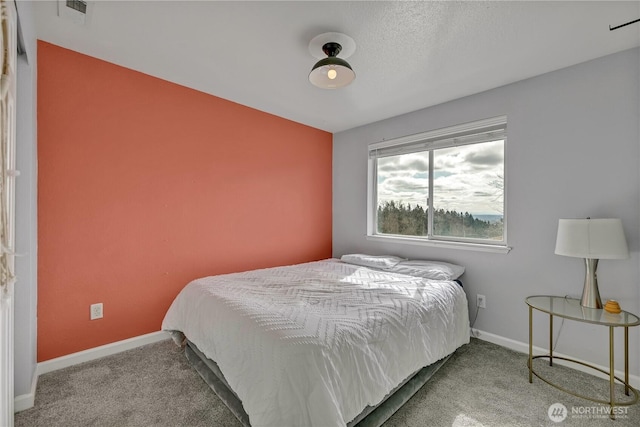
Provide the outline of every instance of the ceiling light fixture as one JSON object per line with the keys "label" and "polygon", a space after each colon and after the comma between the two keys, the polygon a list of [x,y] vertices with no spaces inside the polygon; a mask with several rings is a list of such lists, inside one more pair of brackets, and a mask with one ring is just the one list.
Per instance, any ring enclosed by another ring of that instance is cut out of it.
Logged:
{"label": "ceiling light fixture", "polygon": [[[355,50],[355,43],[352,38],[340,33],[325,33],[313,38],[309,45],[309,49],[312,55],[318,58],[323,58],[314,65],[309,75],[309,81],[315,86],[326,89],[331,89],[340,88],[349,85],[355,78],[355,73],[349,64],[343,58],[349,57]],[[342,52],[342,59],[336,56]]]}

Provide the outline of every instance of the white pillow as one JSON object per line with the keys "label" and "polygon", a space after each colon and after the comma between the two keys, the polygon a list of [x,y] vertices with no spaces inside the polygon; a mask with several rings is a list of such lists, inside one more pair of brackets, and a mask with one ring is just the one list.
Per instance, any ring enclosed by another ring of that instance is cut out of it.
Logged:
{"label": "white pillow", "polygon": [[415,260],[401,261],[392,267],[387,269],[387,271],[435,280],[455,280],[461,276],[465,270],[463,266],[439,261]]}
{"label": "white pillow", "polygon": [[394,256],[385,255],[381,256],[377,256],[362,254],[346,254],[341,257],[341,261],[346,263],[385,270],[392,268],[402,261],[407,261],[405,259]]}

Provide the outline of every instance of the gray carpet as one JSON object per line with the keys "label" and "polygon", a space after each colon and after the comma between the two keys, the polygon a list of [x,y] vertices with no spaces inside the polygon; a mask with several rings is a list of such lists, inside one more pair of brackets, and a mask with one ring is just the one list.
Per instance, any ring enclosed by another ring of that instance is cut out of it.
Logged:
{"label": "gray carpet", "polygon": [[[165,341],[43,375],[39,379],[34,408],[15,414],[16,427],[135,426],[194,426],[239,427],[239,423],[190,366],[181,350],[170,341]],[[613,422],[605,416],[584,414],[602,406],[573,397],[551,387],[534,377],[533,385],[528,383],[527,356],[477,339],[472,339],[471,343],[459,349],[422,389],[386,423],[384,427],[417,426],[605,426],[616,427],[640,425],[640,405],[635,404]],[[561,366],[548,367],[542,360],[535,364],[540,371],[547,372],[568,388],[607,398],[608,382]],[[569,410],[565,421],[554,423],[548,416],[548,407],[555,403],[561,403]],[[573,409],[583,414],[572,414]]]}

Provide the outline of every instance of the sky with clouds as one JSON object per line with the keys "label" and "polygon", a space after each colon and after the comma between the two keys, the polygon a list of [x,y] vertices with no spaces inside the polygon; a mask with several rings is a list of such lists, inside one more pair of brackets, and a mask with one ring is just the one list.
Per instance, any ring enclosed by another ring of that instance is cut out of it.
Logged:
{"label": "sky with clouds", "polygon": [[[504,145],[503,140],[484,143],[434,150],[434,208],[439,209],[452,210],[474,214],[502,215],[503,209]],[[418,204],[426,208],[428,194],[429,152],[423,152],[378,158],[378,203],[383,204],[387,201],[401,201],[412,206]]]}

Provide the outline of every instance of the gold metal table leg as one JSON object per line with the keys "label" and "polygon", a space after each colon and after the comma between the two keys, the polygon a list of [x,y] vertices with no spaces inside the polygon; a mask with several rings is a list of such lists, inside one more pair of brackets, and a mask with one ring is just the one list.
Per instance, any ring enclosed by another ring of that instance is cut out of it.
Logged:
{"label": "gold metal table leg", "polygon": [[615,402],[614,387],[614,334],[614,327],[610,325],[609,330],[609,354],[610,362],[609,360],[610,386],[610,418],[615,420],[614,406]]}
{"label": "gold metal table leg", "polygon": [[549,356],[550,354],[549,361],[549,365],[553,367],[553,315],[549,314],[549,323],[550,327],[549,336]]}
{"label": "gold metal table leg", "polygon": [[624,326],[624,348],[625,354],[624,358],[625,368],[625,395],[629,396],[630,395],[629,386],[629,373],[628,364],[629,366],[628,359],[628,327]]}
{"label": "gold metal table leg", "polygon": [[529,308],[529,357],[528,361],[529,371],[529,382],[532,383],[532,359],[533,361],[532,354],[532,350],[533,328],[532,323],[533,319],[533,309],[530,305]]}

